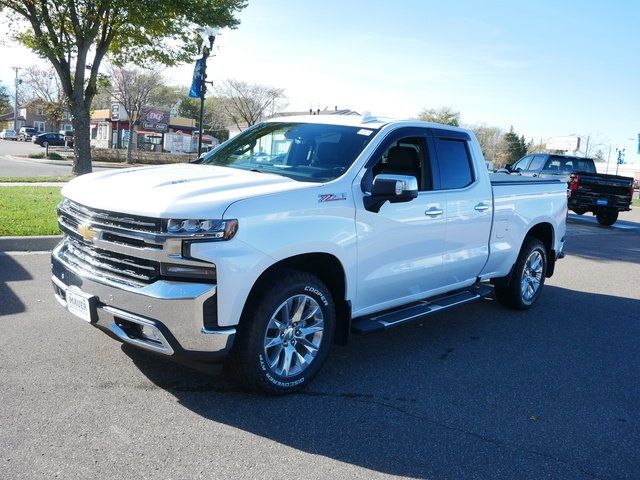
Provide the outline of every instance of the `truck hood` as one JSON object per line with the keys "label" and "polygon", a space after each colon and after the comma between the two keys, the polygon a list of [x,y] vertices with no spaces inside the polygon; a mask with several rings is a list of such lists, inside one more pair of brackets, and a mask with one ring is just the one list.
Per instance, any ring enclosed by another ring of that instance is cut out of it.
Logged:
{"label": "truck hood", "polygon": [[69,182],[62,190],[63,195],[73,201],[92,208],[143,216],[162,218],[221,218],[227,207],[235,201],[247,198],[298,189],[317,187],[316,183],[298,182],[286,177],[225,167],[193,164],[176,164],[172,165],[113,170],[84,175]]}

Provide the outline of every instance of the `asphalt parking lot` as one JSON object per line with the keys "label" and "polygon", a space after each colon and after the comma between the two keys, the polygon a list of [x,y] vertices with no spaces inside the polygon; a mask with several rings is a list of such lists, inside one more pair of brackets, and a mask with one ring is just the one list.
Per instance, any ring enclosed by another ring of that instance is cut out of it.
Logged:
{"label": "asphalt parking lot", "polygon": [[429,320],[386,333],[354,338],[348,346],[334,348],[327,363],[310,388],[298,394],[275,398],[244,393],[218,375],[208,375],[123,346],[65,312],[52,298],[48,254],[8,254],[0,257],[0,479],[55,478],[173,478],[358,478],[599,479],[640,478],[640,209],[636,210],[614,229],[600,227],[590,218],[571,217],[566,253],[535,308],[526,312],[511,312],[488,300],[445,313]]}

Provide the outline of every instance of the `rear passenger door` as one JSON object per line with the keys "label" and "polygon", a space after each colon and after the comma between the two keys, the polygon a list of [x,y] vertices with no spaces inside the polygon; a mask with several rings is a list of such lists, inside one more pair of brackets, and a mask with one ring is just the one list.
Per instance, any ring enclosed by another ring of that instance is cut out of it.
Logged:
{"label": "rear passenger door", "polygon": [[446,229],[443,259],[442,282],[451,288],[458,288],[474,283],[487,261],[489,252],[488,246],[492,222],[492,191],[488,176],[485,172],[477,171],[475,166],[480,164],[479,158],[474,161],[474,156],[481,154],[478,148],[474,151],[470,136],[464,132],[433,129],[433,147],[437,161],[439,183],[437,188],[446,194]]}

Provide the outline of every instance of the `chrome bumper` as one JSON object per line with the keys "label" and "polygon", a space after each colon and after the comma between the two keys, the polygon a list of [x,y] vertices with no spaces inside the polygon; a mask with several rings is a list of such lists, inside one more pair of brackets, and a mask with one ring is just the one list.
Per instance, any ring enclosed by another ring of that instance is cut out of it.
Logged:
{"label": "chrome bumper", "polygon": [[[226,328],[206,329],[204,321],[204,302],[217,294],[216,285],[202,283],[180,282],[160,280],[146,286],[136,287],[117,283],[101,278],[92,278],[85,273],[78,272],[58,256],[62,243],[52,251],[52,279],[55,295],[59,303],[66,307],[66,290],[71,286],[75,286],[85,293],[95,296],[97,300],[97,321],[92,324],[110,332],[124,342],[149,350],[172,356],[198,356],[215,358],[224,356],[232,347],[236,332],[235,328]],[[124,325],[135,327],[127,329]],[[144,331],[146,335],[136,333]]]}

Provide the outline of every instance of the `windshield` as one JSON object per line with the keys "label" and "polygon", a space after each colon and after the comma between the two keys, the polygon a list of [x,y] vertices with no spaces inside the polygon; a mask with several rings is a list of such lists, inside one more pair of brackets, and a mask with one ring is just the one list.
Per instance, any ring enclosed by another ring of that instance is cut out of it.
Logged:
{"label": "windshield", "polygon": [[299,181],[326,182],[341,176],[350,166],[375,134],[376,129],[334,125],[277,122],[260,124],[243,132],[204,157],[198,162],[204,164],[229,167],[282,175]]}

